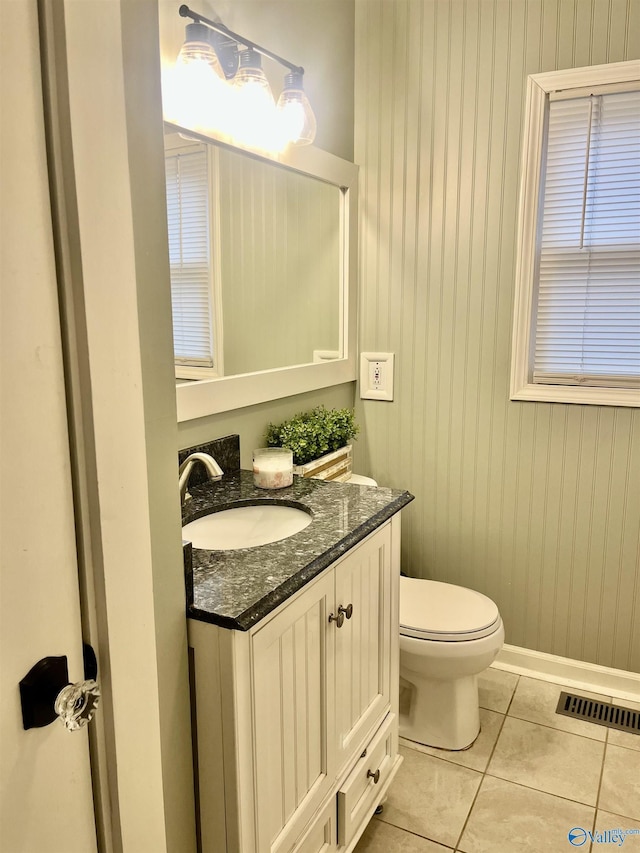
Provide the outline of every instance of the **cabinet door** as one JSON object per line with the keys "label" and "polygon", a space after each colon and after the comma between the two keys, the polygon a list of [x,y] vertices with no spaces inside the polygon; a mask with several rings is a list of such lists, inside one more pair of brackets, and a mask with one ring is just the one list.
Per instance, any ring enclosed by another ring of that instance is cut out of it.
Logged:
{"label": "cabinet door", "polygon": [[332,717],[334,674],[334,632],[328,630],[328,619],[334,596],[334,579],[331,570],[312,585],[254,635],[252,642],[252,677],[254,696],[254,753],[256,781],[256,809],[257,849],[262,853],[286,850],[308,822],[335,781],[335,754],[330,745],[333,737]]}
{"label": "cabinet door", "polygon": [[391,615],[391,529],[389,523],[346,557],[335,567],[336,605],[346,609],[352,604],[351,618],[345,618],[340,628],[335,625],[336,661],[336,732],[338,773],[383,718],[390,706],[390,659],[392,620]]}
{"label": "cabinet door", "polygon": [[314,821],[312,827],[307,831],[302,839],[294,846],[293,853],[331,853],[337,849],[336,814],[336,808],[335,799],[331,799]]}

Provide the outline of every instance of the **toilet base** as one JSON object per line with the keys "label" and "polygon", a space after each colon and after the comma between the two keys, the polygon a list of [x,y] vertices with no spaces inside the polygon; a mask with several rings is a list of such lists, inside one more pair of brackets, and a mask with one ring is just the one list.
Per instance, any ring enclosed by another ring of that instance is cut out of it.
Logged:
{"label": "toilet base", "polygon": [[450,680],[439,680],[422,677],[418,672],[402,672],[404,681],[408,682],[411,695],[402,697],[399,722],[399,735],[407,739],[428,746],[455,751],[465,749],[471,746],[480,732],[477,674]]}

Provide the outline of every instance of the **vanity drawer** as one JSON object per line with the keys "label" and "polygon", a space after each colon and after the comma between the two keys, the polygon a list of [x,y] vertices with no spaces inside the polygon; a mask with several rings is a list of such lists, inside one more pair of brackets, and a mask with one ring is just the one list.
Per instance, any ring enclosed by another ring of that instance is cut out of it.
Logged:
{"label": "vanity drawer", "polygon": [[395,756],[393,752],[393,732],[395,717],[394,713],[389,713],[377,731],[337,794],[338,806],[338,842],[340,846],[348,845],[354,832],[360,825],[366,814],[378,797],[390,776],[395,765]]}

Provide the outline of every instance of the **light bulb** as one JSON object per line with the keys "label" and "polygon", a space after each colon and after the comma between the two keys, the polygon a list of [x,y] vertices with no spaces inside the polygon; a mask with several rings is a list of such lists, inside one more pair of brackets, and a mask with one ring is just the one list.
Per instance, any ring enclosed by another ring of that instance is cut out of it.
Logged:
{"label": "light bulb", "polygon": [[255,50],[247,49],[240,54],[240,67],[233,81],[234,102],[233,113],[233,134],[237,141],[248,147],[265,150],[276,150],[282,146],[278,137],[275,103],[269,83],[261,67],[261,57]]}
{"label": "light bulb", "polygon": [[196,130],[203,130],[225,136],[229,133],[229,86],[226,82],[217,56],[209,39],[209,31],[203,24],[187,24],[185,42],[179,54],[174,68],[163,73],[163,100],[165,117],[183,126]]}
{"label": "light bulb", "polygon": [[296,145],[304,145],[311,144],[315,138],[317,126],[315,117],[309,101],[303,89],[302,76],[301,72],[293,72],[286,75],[283,91],[279,98],[277,106],[282,132],[287,140]]}

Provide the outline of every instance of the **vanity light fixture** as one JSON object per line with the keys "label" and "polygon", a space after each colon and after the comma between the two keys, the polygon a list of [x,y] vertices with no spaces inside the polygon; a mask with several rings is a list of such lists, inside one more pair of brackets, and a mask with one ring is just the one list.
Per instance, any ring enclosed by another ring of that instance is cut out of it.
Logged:
{"label": "vanity light fixture", "polygon": [[[213,132],[227,141],[251,148],[274,151],[283,150],[288,144],[307,145],[313,143],[316,132],[316,119],[303,87],[304,69],[232,31],[220,22],[213,21],[182,5],[179,9],[180,16],[193,20],[186,27],[185,41],[171,75],[163,76],[163,95],[165,118],[195,130]],[[277,107],[268,81],[262,69],[262,57],[266,57],[288,69]]]}

